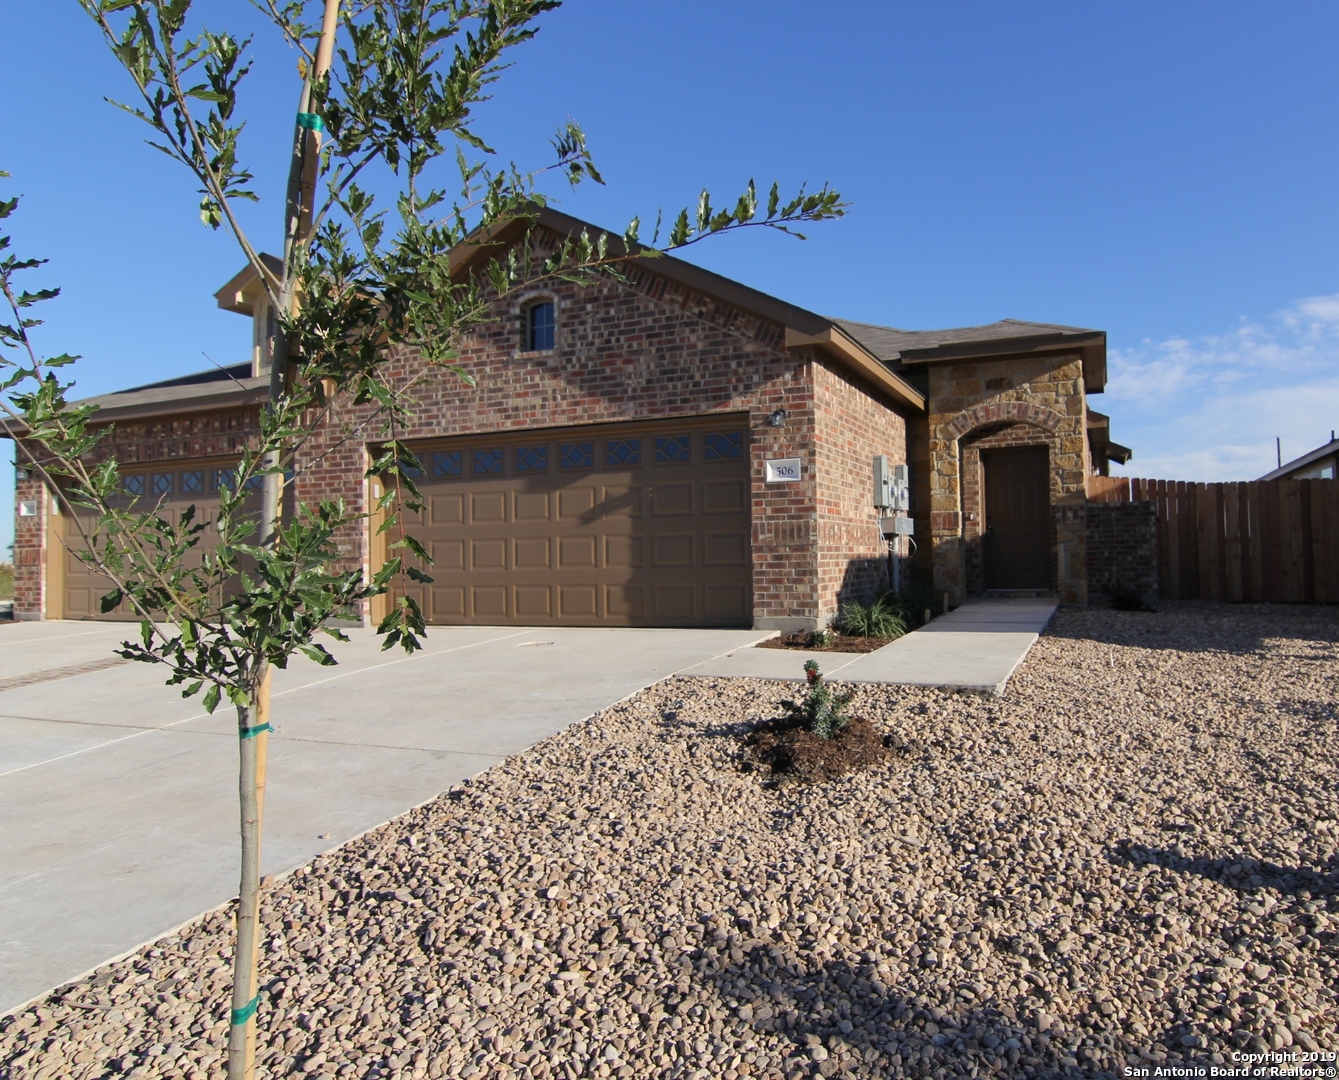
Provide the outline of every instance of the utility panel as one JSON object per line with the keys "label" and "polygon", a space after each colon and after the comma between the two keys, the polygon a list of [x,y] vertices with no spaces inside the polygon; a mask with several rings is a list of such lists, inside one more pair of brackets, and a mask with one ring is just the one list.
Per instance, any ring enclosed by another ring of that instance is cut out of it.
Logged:
{"label": "utility panel", "polygon": [[893,478],[887,455],[875,455],[873,459],[873,505],[880,510],[885,510],[893,507]]}
{"label": "utility panel", "polygon": [[908,465],[902,464],[893,467],[892,490],[891,494],[892,500],[890,505],[892,509],[904,513],[908,512],[910,507],[909,476]]}

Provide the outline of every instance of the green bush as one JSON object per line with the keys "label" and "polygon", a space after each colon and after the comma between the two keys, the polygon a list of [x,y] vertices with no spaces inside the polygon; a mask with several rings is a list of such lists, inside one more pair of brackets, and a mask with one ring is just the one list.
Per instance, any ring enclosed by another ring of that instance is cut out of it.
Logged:
{"label": "green bush", "polygon": [[0,563],[0,600],[12,600],[14,595],[14,568],[12,564],[6,563]]}
{"label": "green bush", "polygon": [[843,604],[833,624],[840,632],[849,636],[892,638],[901,636],[908,631],[908,619],[888,596],[883,596],[868,605],[855,602]]}
{"label": "green bush", "polygon": [[853,690],[837,694],[823,681],[817,662],[810,660],[804,664],[808,687],[805,699],[801,702],[784,701],[788,718],[797,722],[820,737],[826,739],[831,738],[848,725],[849,719],[844,710],[854,696]]}
{"label": "green bush", "polygon": [[928,609],[934,614],[942,609],[942,593],[937,593],[932,583],[926,579],[911,583],[898,592],[887,592],[881,599],[887,602],[890,608],[901,617],[908,628],[924,624],[924,612]]}

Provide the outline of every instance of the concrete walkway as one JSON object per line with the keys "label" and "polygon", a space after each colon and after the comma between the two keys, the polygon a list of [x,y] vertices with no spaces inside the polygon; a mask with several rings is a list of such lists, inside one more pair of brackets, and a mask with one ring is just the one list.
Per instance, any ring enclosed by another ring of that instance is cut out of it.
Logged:
{"label": "concrete walkway", "polygon": [[815,659],[824,674],[844,681],[942,687],[996,694],[1002,693],[1009,679],[1057,608],[1054,601],[1034,599],[971,599],[954,611],[870,654],[824,653],[744,647],[690,668],[683,675],[802,680],[805,660]]}
{"label": "concrete walkway", "polygon": [[[222,707],[212,718],[164,684],[162,671],[117,659],[110,650],[134,626],[56,622],[0,625],[0,1014],[226,901],[237,890],[237,742],[235,713]],[[768,635],[754,631],[432,628],[423,654],[381,653],[370,631],[353,631],[349,645],[329,644],[341,665],[331,670],[301,659],[275,679],[263,870],[268,875],[298,866],[665,676]]]}

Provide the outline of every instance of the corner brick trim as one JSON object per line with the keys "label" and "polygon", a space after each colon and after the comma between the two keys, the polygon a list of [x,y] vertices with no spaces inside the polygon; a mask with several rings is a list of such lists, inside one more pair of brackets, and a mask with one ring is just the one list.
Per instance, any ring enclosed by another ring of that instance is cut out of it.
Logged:
{"label": "corner brick trim", "polygon": [[1027,402],[1006,401],[981,404],[960,413],[944,425],[944,434],[951,439],[958,439],[972,430],[990,424],[1005,422],[1024,423],[1039,427],[1054,433],[1065,419],[1051,408]]}

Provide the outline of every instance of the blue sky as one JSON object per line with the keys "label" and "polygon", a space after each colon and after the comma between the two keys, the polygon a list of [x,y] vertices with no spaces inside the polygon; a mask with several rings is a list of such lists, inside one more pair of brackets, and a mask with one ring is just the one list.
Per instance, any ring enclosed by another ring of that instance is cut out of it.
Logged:
{"label": "blue sky", "polygon": [[[530,165],[546,160],[550,133],[570,116],[584,125],[609,186],[563,195],[562,209],[612,227],[692,201],[702,185],[730,197],[749,179],[834,184],[854,205],[846,220],[813,229],[807,243],[754,232],[701,245],[691,256],[710,268],[819,312],[913,329],[984,323],[1004,316],[1106,329],[1112,380],[1093,406],[1113,416],[1113,437],[1135,448],[1132,475],[1201,480],[1254,478],[1272,466],[1277,435],[1286,459],[1322,443],[1339,423],[1339,66],[1339,8],[1331,3],[974,2],[802,4],[788,0],[569,1],[518,54],[481,113],[480,129],[505,157]],[[211,295],[241,265],[229,238],[199,225],[190,178],[143,142],[135,122],[101,101],[129,91],[85,15],[71,2],[6,5],[6,63],[0,67],[0,167],[14,174],[3,190],[26,196],[14,230],[19,251],[50,257],[44,281],[65,291],[46,311],[45,350],[80,352],[79,392],[91,394],[245,358],[246,320],[217,310]],[[210,26],[257,31],[244,149],[265,200],[244,217],[265,246],[277,245],[285,153],[298,86],[294,64],[243,0],[197,0]],[[12,471],[0,468],[0,506],[11,507]],[[0,513],[0,548],[12,541],[9,509]]]}

